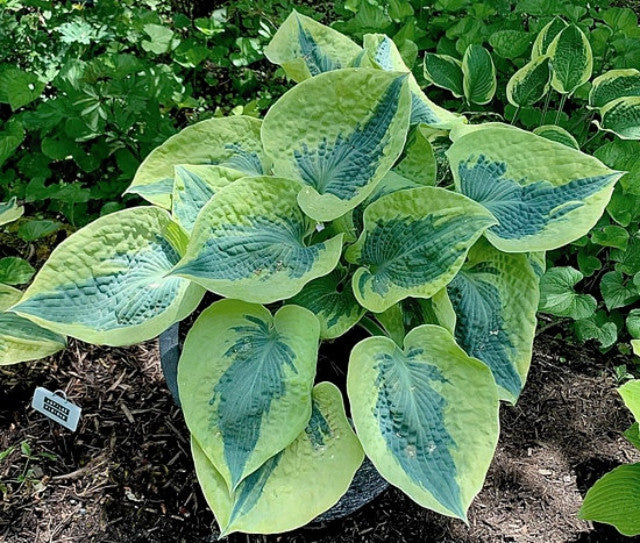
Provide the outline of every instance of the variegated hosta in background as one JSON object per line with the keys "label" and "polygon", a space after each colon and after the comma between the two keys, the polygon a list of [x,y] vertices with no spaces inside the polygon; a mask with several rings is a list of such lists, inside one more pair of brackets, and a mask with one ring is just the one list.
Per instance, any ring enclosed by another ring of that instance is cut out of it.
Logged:
{"label": "variegated hosta in background", "polygon": [[[366,454],[384,477],[425,507],[463,520],[484,479],[497,442],[499,400],[515,403],[524,385],[530,362],[545,252],[585,235],[601,215],[620,173],[558,140],[562,135],[549,128],[539,135],[498,123],[473,125],[433,104],[418,85],[391,38],[366,34],[362,47],[336,32],[294,12],[274,37],[266,54],[298,83],[275,103],[263,121],[240,116],[202,121],[168,140],[145,159],[130,188],[154,204],[106,215],[71,236],[56,249],[23,295],[8,290],[9,316],[51,332],[45,339],[59,347],[63,333],[89,342],[120,345],[149,339],[196,310],[206,289],[224,298],[202,311],[187,336],[179,366],[178,384],[198,477],[223,532],[279,532],[299,527],[334,505],[345,492]],[[472,45],[460,64],[447,58],[428,58],[424,70],[448,72],[446,84],[470,102],[486,103],[495,93],[495,71],[488,51]],[[345,367],[351,424],[340,391],[331,382],[316,383],[319,341],[337,338],[358,324],[373,335],[333,362]],[[449,133],[452,141],[446,154],[454,184],[439,187],[431,139]],[[511,94],[532,101],[550,85],[546,59],[527,70],[540,80],[530,92],[512,87]],[[553,84],[574,85],[581,79],[571,78]]]}

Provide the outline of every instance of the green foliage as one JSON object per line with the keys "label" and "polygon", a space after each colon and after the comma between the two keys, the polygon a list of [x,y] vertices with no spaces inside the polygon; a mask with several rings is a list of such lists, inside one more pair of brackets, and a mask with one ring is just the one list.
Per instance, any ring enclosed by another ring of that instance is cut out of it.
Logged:
{"label": "green foliage", "polygon": [[[262,121],[242,114],[205,120],[182,130],[154,149],[141,164],[126,192],[139,194],[155,205],[125,209],[99,218],[73,233],[55,249],[24,294],[10,302],[6,313],[47,330],[96,343],[120,345],[149,339],[196,310],[205,289],[224,298],[203,311],[189,332],[179,364],[178,386],[199,480],[223,532],[280,532],[298,527],[332,506],[346,490],[366,453],[383,476],[425,507],[466,521],[468,507],[481,487],[497,443],[500,398],[515,404],[527,378],[534,338],[543,252],[584,237],[602,215],[621,173],[569,145],[502,123],[469,124],[467,118],[436,105],[424,93],[410,69],[412,48],[381,33],[364,33],[361,46],[294,11],[267,47],[270,57],[299,82],[275,102]],[[347,374],[347,391],[356,434],[350,428],[339,392],[328,382],[314,385],[320,338],[336,338],[358,323],[374,336],[355,345],[349,361],[335,360]],[[475,108],[492,100],[497,87],[494,58],[481,44],[468,43],[461,63],[463,95]],[[583,277],[576,270],[560,283],[559,300],[546,299],[549,306],[586,319],[595,310],[576,293],[564,297],[561,289]],[[160,56],[178,48],[173,34],[148,23],[143,27],[149,51]],[[600,240],[618,251],[624,245],[619,232],[603,229]],[[36,238],[57,225],[39,221],[23,231],[23,237]],[[86,29],[66,30],[67,40],[104,39]],[[54,157],[68,152],[65,142],[48,141],[44,149]],[[619,304],[622,295],[613,275],[607,299]],[[398,4],[397,17],[409,16],[408,4]],[[83,103],[90,114],[101,108],[90,100]],[[318,472],[326,481],[321,486],[309,483]]]}

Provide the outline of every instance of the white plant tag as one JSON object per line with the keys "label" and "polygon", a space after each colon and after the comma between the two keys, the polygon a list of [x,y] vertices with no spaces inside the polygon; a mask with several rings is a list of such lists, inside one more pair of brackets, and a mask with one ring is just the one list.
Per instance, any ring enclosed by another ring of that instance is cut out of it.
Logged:
{"label": "white plant tag", "polygon": [[52,392],[43,387],[37,387],[34,393],[32,404],[32,408],[75,433],[81,414],[81,408],[66,399],[66,394],[62,391],[58,391]]}

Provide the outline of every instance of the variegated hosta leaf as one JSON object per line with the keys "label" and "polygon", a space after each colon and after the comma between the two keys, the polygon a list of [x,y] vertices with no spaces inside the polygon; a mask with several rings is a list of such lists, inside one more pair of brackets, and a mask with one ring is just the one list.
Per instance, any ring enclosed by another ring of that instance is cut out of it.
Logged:
{"label": "variegated hosta leaf", "polygon": [[501,398],[515,403],[525,382],[531,359],[539,296],[539,281],[525,254],[508,254],[497,250],[486,240],[482,239],[470,250],[467,262],[446,288],[457,316],[455,335],[457,343],[470,355],[484,362],[491,370],[498,386]]}
{"label": "variegated hosta leaf", "polygon": [[547,56],[539,56],[525,65],[514,74],[509,81],[506,88],[506,95],[509,103],[517,107],[522,107],[529,106],[535,103],[545,96],[549,90],[551,72],[549,64],[549,60]]}
{"label": "variegated hosta leaf", "polygon": [[246,116],[232,116],[230,117],[209,119],[190,126],[170,138],[151,152],[139,167],[130,186],[126,192],[138,194],[155,205],[170,209],[173,190],[174,166],[181,164],[201,165],[206,164],[219,165],[240,171],[247,175],[259,175],[263,173],[264,159],[260,138],[261,120]]}
{"label": "variegated hosta leaf", "polygon": [[455,97],[459,98],[464,95],[463,82],[462,61],[448,55],[432,53],[426,52],[423,64],[423,73],[426,80],[436,86],[450,91]]}
{"label": "variegated hosta leaf", "polygon": [[640,140],[640,96],[631,96],[617,99],[600,109],[601,121],[595,121],[598,127],[602,130],[616,134],[622,139],[627,140]]}
{"label": "variegated hosta leaf", "polygon": [[266,57],[273,63],[282,66],[288,77],[298,82],[321,73],[347,67],[362,52],[362,48],[347,37],[339,32],[293,10],[277,31],[264,51]]}
{"label": "variegated hosta leaf", "polygon": [[346,69],[329,72],[304,81],[287,92],[271,107],[264,120],[262,134],[265,150],[272,159],[275,175],[298,180],[304,183],[297,200],[307,215],[318,221],[330,221],[348,212],[367,197],[401,154],[409,124],[411,103],[406,74],[370,69]]}
{"label": "variegated hosta leaf", "polygon": [[240,482],[293,441],[308,423],[312,411],[311,396],[318,352],[319,322],[309,310],[295,306],[284,306],[273,317],[264,306],[226,299],[214,303],[200,315],[187,335],[178,367],[178,385],[182,408],[188,428],[222,477],[230,491],[234,491]]}
{"label": "variegated hosta leaf", "polygon": [[542,251],[532,252],[526,253],[529,262],[534,272],[539,279],[542,277],[546,270],[546,252]]}
{"label": "variegated hosta leaf", "polygon": [[38,359],[51,355],[66,347],[66,341],[65,337],[41,327],[27,319],[14,313],[5,311],[0,313],[0,366]]}
{"label": "variegated hosta leaf", "polygon": [[462,65],[463,79],[463,89],[465,98],[468,102],[481,105],[489,103],[492,99],[497,88],[496,69],[489,51],[479,44],[471,44],[467,48],[463,57]]}
{"label": "variegated hosta leaf", "polygon": [[186,236],[165,210],[153,207],[139,207],[128,209],[102,217],[73,234],[55,249],[19,302],[12,310],[51,330],[97,344],[122,345],[137,343],[154,337],[192,312],[202,298],[204,290],[184,279],[167,275],[180,258],[187,244]]}
{"label": "variegated hosta leaf", "polygon": [[433,324],[438,325],[446,329],[449,333],[454,335],[457,317],[452,304],[445,287],[428,299],[408,298],[401,302],[405,316],[405,324],[407,328],[414,328],[423,324]]}
{"label": "variegated hosta leaf", "polygon": [[6,310],[10,307],[18,302],[22,296],[22,292],[14,287],[0,283],[0,313]]}
{"label": "variegated hosta leaf", "polygon": [[590,79],[593,67],[593,56],[591,47],[587,38],[580,28],[574,24],[570,24],[555,37],[548,50],[552,67],[553,67],[551,84],[554,89],[563,94],[570,94]]}
{"label": "variegated hosta leaf", "polygon": [[307,282],[328,273],[335,268],[341,253],[342,236],[338,235],[324,242],[308,245],[305,237],[312,232],[315,225],[301,212],[296,200],[301,185],[294,180],[266,177],[257,177],[238,180],[217,193],[198,215],[185,255],[170,274],[189,278],[211,291],[223,296],[259,303],[268,303],[288,298],[298,293]]}
{"label": "variegated hosta leaf", "polygon": [[595,78],[593,81],[589,96],[589,106],[595,108],[600,108],[617,99],[630,96],[640,96],[640,71],[633,69],[621,69],[619,70],[611,70]]}
{"label": "variegated hosta leaf", "polygon": [[404,298],[411,297],[429,298],[447,284],[455,275],[462,265],[468,250],[488,227],[496,223],[492,215],[480,205],[456,193],[438,187],[419,187],[386,195],[367,207],[364,214],[364,230],[358,241],[346,251],[345,256],[348,261],[361,266],[353,275],[352,286],[356,297],[360,304],[374,312],[382,312]]}
{"label": "variegated hosta leaf", "polygon": [[555,38],[568,24],[559,17],[554,17],[551,21],[544,26],[538,34],[534,42],[532,49],[531,60],[534,60],[539,57],[547,54],[549,47]]}
{"label": "variegated hosta leaf", "polygon": [[383,70],[388,71],[408,73],[409,86],[411,93],[411,125],[423,123],[433,127],[447,129],[461,122],[465,122],[464,117],[446,110],[433,103],[424,93],[409,68],[405,64],[399,51],[392,39],[385,35],[379,34],[364,34],[364,47],[372,61]]}
{"label": "variegated hosta leaf", "polygon": [[223,479],[196,441],[192,438],[192,449],[197,475],[207,502],[213,511],[224,535],[237,531],[263,534],[284,532],[304,525],[335,504],[348,488],[364,456],[361,445],[350,426],[345,414],[342,398],[338,389],[330,383],[324,382],[314,386],[312,415],[307,426],[292,444],[268,460],[256,471],[239,484],[234,494],[230,496]]}
{"label": "variegated hosta leaf", "polygon": [[239,171],[221,166],[211,165],[179,165],[175,168],[171,210],[174,220],[184,228],[187,233],[191,232],[196,219],[200,211],[216,192],[242,177],[246,178],[247,174]]}
{"label": "variegated hosta leaf", "polygon": [[0,202],[0,226],[12,222],[16,220],[23,215],[24,211],[24,207],[18,205],[15,197],[7,202]]}
{"label": "variegated hosta leaf", "polygon": [[314,280],[305,285],[301,292],[291,299],[290,303],[304,307],[314,313],[320,322],[320,339],[330,339],[339,337],[355,325],[365,313],[365,309],[360,306],[354,296],[349,284],[347,270],[339,266],[329,274]]}
{"label": "variegated hosta leaf", "polygon": [[356,345],[351,353],[347,379],[347,389],[356,431],[366,453],[383,477],[406,493],[419,504],[443,514],[464,519],[470,503],[481,487],[497,443],[499,403],[495,383],[487,366],[467,356],[445,329],[435,325],[425,325],[414,329],[406,335],[404,352],[391,339],[384,337],[368,338]]}
{"label": "variegated hosta leaf", "polygon": [[533,130],[533,133],[549,140],[557,142],[574,149],[579,150],[579,144],[573,135],[563,128],[557,125],[542,125]]}
{"label": "variegated hosta leaf", "polygon": [[403,154],[399,162],[393,169],[394,172],[414,182],[419,185],[432,186],[436,184],[437,170],[437,164],[432,145],[429,140],[427,134],[428,129],[422,125],[417,125],[410,130]]}
{"label": "variegated hosta leaf", "polygon": [[456,139],[447,152],[454,178],[456,190],[485,206],[498,219],[499,224],[490,228],[485,235],[494,246],[503,251],[510,252],[544,251],[560,247],[586,234],[597,222],[610,198],[615,183],[622,173],[609,169],[597,159],[563,145],[511,126],[493,123],[486,128],[470,131]]}

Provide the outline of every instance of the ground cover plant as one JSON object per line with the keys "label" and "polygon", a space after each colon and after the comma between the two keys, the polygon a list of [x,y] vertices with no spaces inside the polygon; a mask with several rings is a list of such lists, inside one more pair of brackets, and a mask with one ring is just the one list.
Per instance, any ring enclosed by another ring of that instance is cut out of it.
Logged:
{"label": "ground cover plant", "polygon": [[[185,419],[192,435],[192,451],[201,487],[224,532],[281,532],[305,524],[341,498],[366,453],[381,474],[422,506],[463,519],[486,474],[497,443],[499,399],[514,403],[527,380],[545,252],[585,236],[603,213],[621,173],[573,147],[503,123],[468,124],[465,117],[436,105],[424,94],[394,42],[384,34],[364,34],[362,45],[294,11],[278,30],[264,53],[298,83],[273,104],[263,120],[241,115],[206,120],[184,129],[149,154],[127,189],[153,203],[108,214],[80,229],[56,248],[21,298],[7,310],[48,330],[98,344],[121,345],[150,339],[196,310],[206,289],[223,298],[200,313],[187,337],[179,366],[178,382]],[[330,382],[314,383],[319,341],[336,339],[358,323],[372,334],[336,363],[347,367],[347,395],[355,433],[348,422],[341,392]],[[482,103],[491,89],[477,71],[491,60],[486,51],[472,46],[463,62],[468,80],[462,91]],[[438,167],[437,153],[445,157],[449,173]]]}

